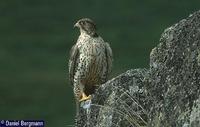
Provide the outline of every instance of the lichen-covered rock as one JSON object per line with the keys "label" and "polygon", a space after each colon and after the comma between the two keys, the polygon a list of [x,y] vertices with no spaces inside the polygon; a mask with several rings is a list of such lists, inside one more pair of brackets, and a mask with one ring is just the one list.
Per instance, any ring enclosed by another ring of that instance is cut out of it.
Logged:
{"label": "lichen-covered rock", "polygon": [[85,109],[81,108],[82,109],[80,114],[84,114],[79,119],[79,123],[80,127],[85,127],[83,126],[92,127],[130,127],[139,126],[137,125],[143,126],[147,124],[147,116],[145,108],[145,100],[146,98],[144,92],[145,94],[144,88],[145,80],[148,75],[147,70],[143,69],[137,69],[133,70],[130,70],[125,73],[120,75],[104,84],[98,89],[93,97],[91,106],[89,109]]}
{"label": "lichen-covered rock", "polygon": [[[199,98],[200,88],[200,68],[199,64],[200,44],[200,10],[186,19],[182,20],[178,23],[172,26],[165,30],[161,37],[160,42],[158,46],[152,50],[150,57],[150,83],[147,88],[149,95],[151,98],[151,103],[149,111],[149,115],[150,125],[154,127],[156,126],[173,127],[188,127],[190,124],[190,118],[192,109],[195,101]],[[198,125],[200,126],[200,122]]]}
{"label": "lichen-covered rock", "polygon": [[78,118],[78,126],[83,127],[139,127],[143,126],[150,127],[200,127],[200,10],[191,15],[187,18],[172,26],[165,30],[161,37],[159,45],[153,49],[150,55],[150,70],[142,69],[138,69],[130,70],[109,81],[101,86],[99,88],[93,96],[90,106],[83,104],[80,109],[80,114]]}
{"label": "lichen-covered rock", "polygon": [[190,122],[189,123],[190,127],[199,127],[200,125],[200,97],[195,101],[194,101],[192,110],[191,111],[190,118]]}

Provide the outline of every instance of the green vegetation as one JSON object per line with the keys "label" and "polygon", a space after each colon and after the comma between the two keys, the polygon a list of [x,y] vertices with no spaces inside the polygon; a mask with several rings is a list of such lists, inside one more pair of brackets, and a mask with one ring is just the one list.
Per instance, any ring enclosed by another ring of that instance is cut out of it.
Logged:
{"label": "green vegetation", "polygon": [[9,0],[2,0],[0,3],[0,81],[0,119],[42,119],[46,121],[46,127],[63,127],[67,125],[73,124],[73,115],[75,111],[72,88],[68,83],[67,77],[68,67],[68,53],[71,46],[75,43],[78,36],[78,30],[73,29],[73,25],[75,21],[83,17],[88,17],[93,19],[97,24],[99,29],[98,31],[105,41],[110,42],[114,53],[114,60],[113,77],[131,68],[141,68],[148,67],[149,58],[149,54],[151,50],[157,43],[160,36],[164,29],[183,18],[187,17],[191,13],[200,9],[200,0],[181,1],[177,0],[170,1],[152,0],[141,1],[125,0],[127,1],[115,0],[110,1],[106,0],[84,0],[57,0],[52,1],[42,0]]}

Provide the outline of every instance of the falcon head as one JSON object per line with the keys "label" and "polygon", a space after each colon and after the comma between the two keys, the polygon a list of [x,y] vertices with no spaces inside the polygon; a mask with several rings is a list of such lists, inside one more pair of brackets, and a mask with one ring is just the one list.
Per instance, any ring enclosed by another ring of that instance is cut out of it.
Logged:
{"label": "falcon head", "polygon": [[97,37],[98,36],[96,32],[96,26],[94,22],[90,19],[88,18],[84,18],[79,20],[78,20],[74,26],[74,27],[78,27],[80,30],[81,34],[85,34],[84,33],[94,37]]}

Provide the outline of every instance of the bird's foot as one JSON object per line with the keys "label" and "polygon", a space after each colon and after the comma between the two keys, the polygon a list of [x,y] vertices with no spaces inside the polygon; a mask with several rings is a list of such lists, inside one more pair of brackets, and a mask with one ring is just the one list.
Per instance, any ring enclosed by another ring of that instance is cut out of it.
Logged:
{"label": "bird's foot", "polygon": [[91,99],[91,95],[87,96],[86,96],[84,92],[82,95],[82,98],[78,101],[80,102],[84,101],[89,100]]}

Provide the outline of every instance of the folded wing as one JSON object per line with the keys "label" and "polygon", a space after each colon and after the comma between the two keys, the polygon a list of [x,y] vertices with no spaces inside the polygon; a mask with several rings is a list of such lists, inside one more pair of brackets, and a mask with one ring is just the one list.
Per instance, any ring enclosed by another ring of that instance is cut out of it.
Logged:
{"label": "folded wing", "polygon": [[77,61],[79,56],[79,52],[78,47],[79,46],[75,45],[71,48],[70,52],[69,65],[69,79],[71,84],[73,85],[74,80],[74,76],[77,66],[76,68],[77,64]]}
{"label": "folded wing", "polygon": [[106,55],[107,67],[107,76],[110,74],[112,66],[113,58],[112,49],[110,47],[109,43],[105,42],[105,51]]}

